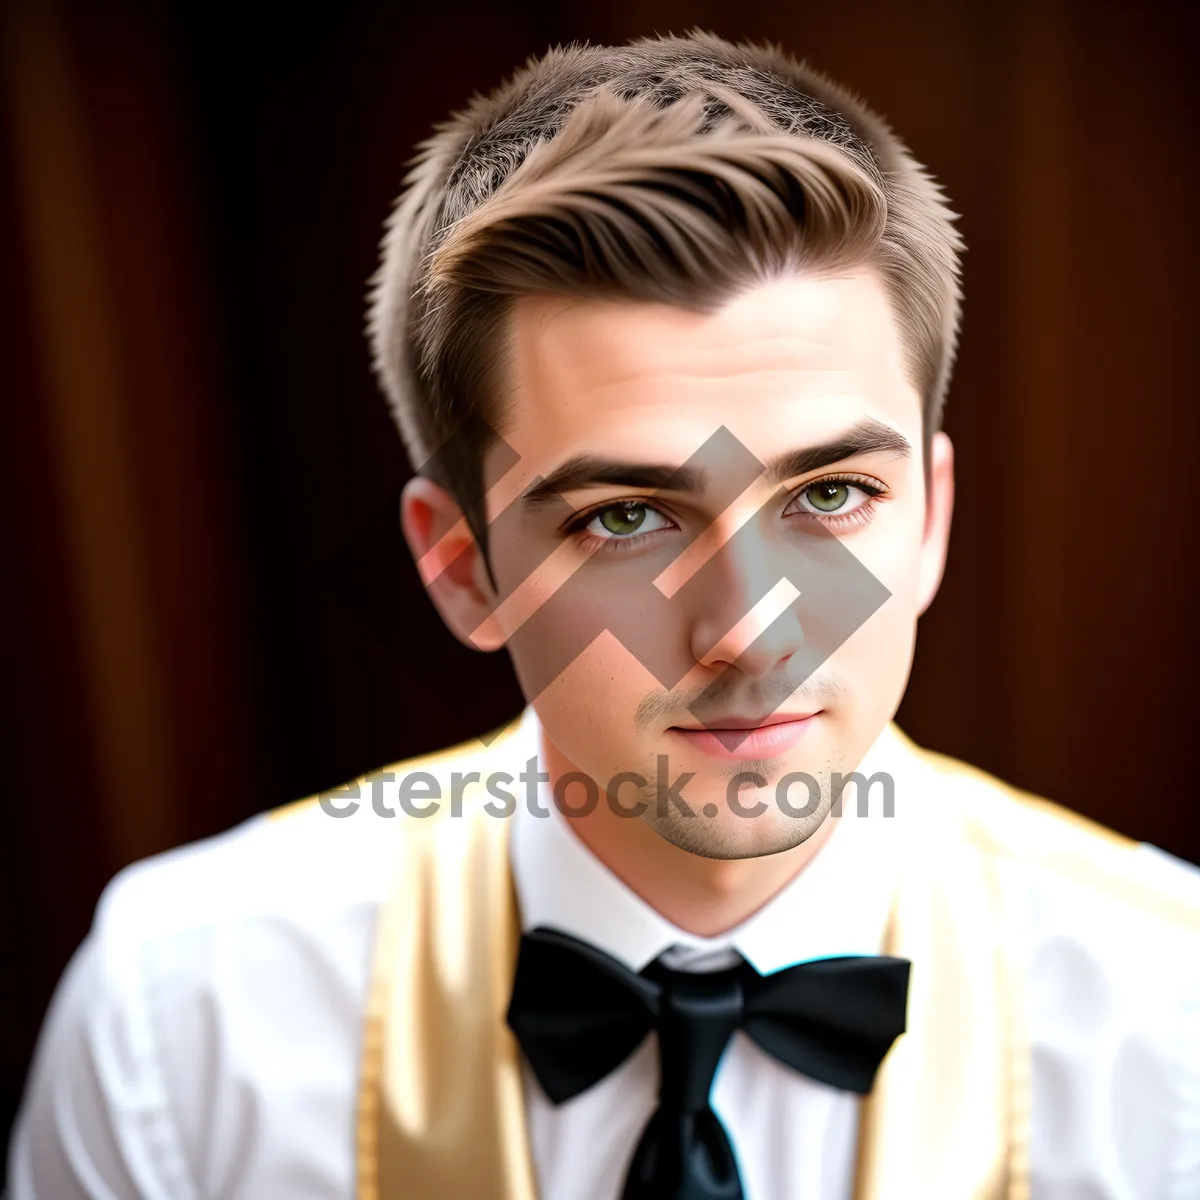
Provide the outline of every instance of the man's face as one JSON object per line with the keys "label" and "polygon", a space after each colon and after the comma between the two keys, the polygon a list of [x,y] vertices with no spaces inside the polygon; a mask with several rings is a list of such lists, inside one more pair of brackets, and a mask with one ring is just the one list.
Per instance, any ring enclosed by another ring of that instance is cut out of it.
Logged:
{"label": "man's face", "polygon": [[[904,371],[901,344],[883,286],[866,270],[834,278],[803,276],[757,287],[707,316],[658,305],[527,297],[513,311],[503,438],[519,459],[505,474],[499,448],[485,455],[491,562],[502,601],[487,625],[508,646],[524,690],[538,713],[559,772],[578,769],[605,788],[621,772],[631,773],[614,789],[623,805],[648,800],[643,817],[673,844],[716,858],[776,853],[810,837],[829,811],[831,774],[852,771],[899,705],[911,664],[917,620],[940,579],[950,502],[949,442],[935,438],[932,503],[926,506],[920,397]],[[690,774],[675,793],[686,805],[656,803],[658,789]],[[780,780],[801,771],[817,782],[794,779],[780,804]]]}

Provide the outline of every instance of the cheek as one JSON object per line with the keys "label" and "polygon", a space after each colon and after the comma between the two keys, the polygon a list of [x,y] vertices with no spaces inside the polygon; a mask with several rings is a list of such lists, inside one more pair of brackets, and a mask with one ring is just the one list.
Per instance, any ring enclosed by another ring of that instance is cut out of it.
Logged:
{"label": "cheek", "polygon": [[885,522],[858,541],[850,540],[846,543],[859,560],[890,593],[889,597],[844,644],[834,657],[839,670],[885,692],[892,690],[894,685],[902,688],[912,661],[920,597],[920,560],[922,524],[918,516],[903,514],[906,519]]}
{"label": "cheek", "polygon": [[902,609],[915,611],[920,580],[921,556],[924,526],[924,510],[915,498],[896,502],[858,541],[851,539],[847,544],[858,559],[892,594],[885,607],[890,610]]}
{"label": "cheek", "polygon": [[[530,538],[510,544],[497,543],[495,561],[502,599],[497,611],[498,622],[527,701],[547,704],[547,726],[559,716],[580,726],[599,721],[607,707],[616,716],[628,704],[631,711],[648,690],[661,686],[622,642],[622,638],[637,650],[638,636],[652,615],[630,600],[639,590],[619,572],[579,562],[577,555],[540,551]],[[619,626],[621,638],[608,631]]]}
{"label": "cheek", "polygon": [[579,561],[579,554],[566,545],[539,556],[532,540],[496,544],[495,564],[502,597],[495,619],[510,653],[526,698],[532,701],[549,692],[574,712],[589,712],[599,704],[621,705],[632,692],[632,708],[651,690],[662,691],[661,679],[681,678],[692,664],[686,660],[687,640],[683,613],[652,586],[657,565],[639,555],[637,562]]}
{"label": "cheek", "polygon": [[[649,693],[661,691],[661,685],[612,634],[604,632],[585,648],[533,699],[538,716],[549,737],[570,761],[594,773],[607,772],[608,776],[638,760],[635,716],[639,704]],[[514,650],[514,663],[524,691],[529,667]]]}

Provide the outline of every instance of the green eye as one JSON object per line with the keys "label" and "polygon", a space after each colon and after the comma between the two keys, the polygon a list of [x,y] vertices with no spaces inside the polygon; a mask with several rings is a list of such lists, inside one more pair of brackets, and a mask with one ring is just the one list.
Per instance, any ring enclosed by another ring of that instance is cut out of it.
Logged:
{"label": "green eye", "polygon": [[850,497],[850,485],[833,479],[816,483],[805,489],[805,495],[813,508],[824,513],[834,513],[843,508]]}
{"label": "green eye", "polygon": [[645,520],[647,509],[644,504],[632,503],[624,503],[603,509],[597,516],[602,527],[608,532],[615,535],[626,535],[634,533],[641,527]]}

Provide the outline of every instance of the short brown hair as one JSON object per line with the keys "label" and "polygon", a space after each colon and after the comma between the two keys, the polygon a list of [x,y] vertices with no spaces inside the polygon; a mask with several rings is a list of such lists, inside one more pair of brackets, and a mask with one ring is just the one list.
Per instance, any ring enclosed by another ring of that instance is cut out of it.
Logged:
{"label": "short brown hair", "polygon": [[885,284],[905,349],[907,372],[922,397],[926,441],[939,426],[956,347],[961,301],[959,260],[962,244],[940,187],[880,118],[838,85],[772,46],[735,45],[698,31],[685,37],[648,38],[620,47],[571,45],[531,61],[505,85],[451,118],[422,147],[388,224],[368,318],[374,365],[413,463],[452,491],[467,510],[477,534],[482,455],[491,436],[504,430],[504,398],[497,379],[503,362],[503,320],[516,296],[539,293],[662,302],[702,311],[716,308],[744,288],[799,268],[873,267]]}

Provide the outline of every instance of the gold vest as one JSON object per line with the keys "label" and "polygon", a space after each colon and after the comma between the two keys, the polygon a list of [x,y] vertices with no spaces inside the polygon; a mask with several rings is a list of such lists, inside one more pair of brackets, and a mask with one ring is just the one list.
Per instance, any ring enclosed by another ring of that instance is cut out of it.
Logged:
{"label": "gold vest", "polygon": [[[1133,869],[1133,842],[956,761],[919,749],[892,726],[897,753],[917,760],[938,782],[939,800],[920,806],[919,825],[894,895],[884,951],[912,960],[906,1032],[892,1047],[861,1110],[855,1200],[1023,1200],[1028,1196],[1029,1052],[1015,918],[1004,886],[1005,872],[1031,860],[1128,898],[1147,918],[1200,924],[1196,911],[1147,884],[1144,871]],[[490,817],[468,790],[461,819],[406,820],[398,843],[394,894],[381,910],[365,1021],[357,1132],[357,1200],[538,1200],[526,1126],[519,1048],[504,1021],[521,928],[506,843],[510,821]],[[504,758],[516,731],[515,722],[485,751],[478,742],[387,769],[393,772],[471,770],[521,769]]]}

